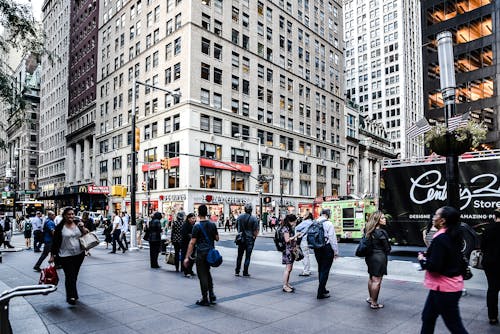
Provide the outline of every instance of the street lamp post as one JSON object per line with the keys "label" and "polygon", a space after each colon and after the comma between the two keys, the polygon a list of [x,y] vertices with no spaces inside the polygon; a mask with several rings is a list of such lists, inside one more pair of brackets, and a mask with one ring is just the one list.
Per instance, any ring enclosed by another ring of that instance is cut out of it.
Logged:
{"label": "street lamp post", "polygon": [[[176,96],[180,96],[180,92],[175,92],[167,89],[142,82],[135,79],[133,80],[132,99],[132,109],[131,118],[132,116],[131,124],[132,130],[131,137],[131,185],[130,190],[131,212],[130,222],[131,221],[130,227],[131,239],[131,245],[130,249],[133,250],[139,249],[137,247],[137,241],[135,237],[137,229],[136,222],[136,205],[135,207],[137,186],[136,181],[136,174],[137,152],[135,147],[136,135],[135,128],[136,130],[136,102],[137,86],[142,85],[150,88],[157,89],[171,95]],[[149,202],[148,204],[148,211],[149,209]]]}
{"label": "street lamp post", "polygon": [[[455,87],[456,89],[454,62],[452,33],[448,31],[443,31],[437,35],[438,52],[438,56],[440,71],[440,82],[442,95],[445,105],[445,122],[447,130],[446,142],[448,150],[450,149],[450,137],[448,127],[448,120],[455,115]],[[447,192],[447,204],[457,209],[460,207],[459,183],[458,178],[458,154],[449,151],[446,157],[446,170]]]}
{"label": "street lamp post", "polygon": [[[259,234],[262,234],[263,230],[262,217],[263,210],[262,209],[263,205],[262,190],[263,181],[262,170],[262,161],[261,146],[262,138],[258,137],[246,136],[247,138],[252,139],[256,139],[258,144],[258,174],[257,178],[258,184],[258,190],[259,212]],[[243,135],[236,133],[234,137],[238,137],[243,138]]]}

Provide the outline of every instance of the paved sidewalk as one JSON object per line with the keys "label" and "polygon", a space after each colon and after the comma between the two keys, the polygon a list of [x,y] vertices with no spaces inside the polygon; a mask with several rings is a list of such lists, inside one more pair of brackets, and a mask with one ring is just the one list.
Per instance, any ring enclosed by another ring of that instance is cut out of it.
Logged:
{"label": "paved sidewalk", "polygon": [[[302,265],[298,263],[292,274],[292,283],[296,288],[296,294],[286,294],[281,291],[281,278],[283,270],[278,252],[255,251],[250,269],[251,278],[233,277],[235,248],[219,248],[225,257],[222,267],[212,270],[218,302],[216,306],[200,307],[193,304],[200,296],[198,279],[186,279],[174,271],[172,266],[163,264],[161,269],[149,269],[149,252],[144,250],[122,254],[111,254],[102,246],[98,246],[85,261],[80,274],[78,283],[80,299],[76,306],[69,306],[65,301],[63,272],[59,271],[61,281],[57,291],[47,296],[26,297],[25,309],[11,309],[11,318],[15,334],[43,333],[43,326],[31,321],[33,315],[44,323],[49,333],[153,333],[157,334],[170,332],[189,333],[328,333],[339,331],[343,333],[418,333],[420,328],[420,314],[428,291],[420,284],[422,272],[417,272],[411,263],[391,263],[389,272],[400,272],[383,280],[380,302],[385,304],[385,309],[371,310],[366,302],[366,275],[362,260],[355,258],[343,258],[334,263],[334,269],[328,284],[332,297],[324,300],[316,300],[317,275],[304,278],[298,276]],[[38,281],[39,274],[31,270],[38,256],[31,251],[5,253],[0,269],[0,282],[9,287],[32,284]],[[461,299],[461,313],[466,327],[470,333],[500,333],[500,328],[490,326],[487,322],[484,287],[478,289],[468,288],[469,295]],[[447,333],[444,324],[440,319],[435,333]],[[410,272],[417,276],[408,275],[409,279],[404,279]]]}

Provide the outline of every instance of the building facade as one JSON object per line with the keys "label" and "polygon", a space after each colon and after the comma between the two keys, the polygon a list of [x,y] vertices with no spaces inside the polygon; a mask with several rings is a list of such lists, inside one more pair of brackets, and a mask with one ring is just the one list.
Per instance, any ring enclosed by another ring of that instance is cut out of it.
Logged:
{"label": "building facade", "polygon": [[[171,214],[180,209],[193,212],[202,203],[209,204],[212,220],[239,215],[245,202],[259,206],[258,193],[270,198],[263,212],[303,212],[312,209],[314,197],[346,193],[345,164],[345,131],[343,110],[342,45],[342,9],[339,1],[266,2],[243,0],[231,2],[218,0],[198,1],[139,1],[104,3],[100,10],[99,40],[96,131],[97,157],[96,185],[131,185],[131,121],[134,79],[181,94],[173,96],[141,84],[137,85],[137,126],[139,132],[137,211],[145,213],[156,209]],[[112,208],[130,210],[129,192],[125,199],[113,198]],[[261,188],[258,183],[259,162],[265,178]],[[168,168],[162,170],[160,160],[164,157],[170,158]]]}
{"label": "building facade", "polygon": [[442,122],[444,118],[444,104],[440,90],[439,66],[436,37],[441,31],[451,31],[453,35],[456,84],[456,114],[462,114],[468,112],[471,119],[482,122],[489,127],[485,148],[500,148],[499,119],[500,97],[498,93],[498,85],[500,78],[500,60],[499,56],[500,48],[500,2],[490,0],[465,0],[447,1],[431,0],[422,2],[422,38],[425,46],[423,47],[424,99],[425,114],[428,119]]}
{"label": "building facade", "polygon": [[66,145],[68,98],[68,64],[69,42],[69,18],[70,9],[69,2],[60,0],[46,0],[42,7],[42,21],[46,37],[45,42],[46,49],[55,57],[50,59],[47,54],[42,57],[42,67],[40,98],[40,147],[39,176],[39,187],[41,192],[39,198],[45,200],[46,208],[55,209],[62,206],[64,199],[64,190],[66,178]]}
{"label": "building facade", "polygon": [[20,63],[12,74],[13,89],[16,95],[18,95],[23,106],[16,104],[11,106],[12,110],[8,122],[7,132],[8,142],[8,159],[9,165],[13,168],[14,186],[17,192],[17,197],[22,200],[27,199],[34,198],[38,195],[39,132],[38,121],[39,123],[40,83],[41,70],[39,56],[32,54],[23,57]]}
{"label": "building facade", "polygon": [[344,24],[346,84],[345,89],[347,99],[360,106],[361,115],[383,125],[397,154],[403,157],[419,156],[423,155],[423,146],[419,139],[407,138],[404,130],[423,117],[422,93],[420,17],[420,0],[346,0],[344,4]]}
{"label": "building facade", "polygon": [[[104,210],[106,206],[106,194],[100,192],[96,194],[91,191],[94,179],[95,161],[95,142],[96,94],[98,54],[99,43],[98,38],[99,7],[101,2],[94,0],[71,1],[70,12],[69,53],[69,74],[68,78],[69,102],[67,117],[67,134],[66,179],[67,187],[65,195],[69,204],[82,210]],[[106,5],[111,2],[105,1]]]}

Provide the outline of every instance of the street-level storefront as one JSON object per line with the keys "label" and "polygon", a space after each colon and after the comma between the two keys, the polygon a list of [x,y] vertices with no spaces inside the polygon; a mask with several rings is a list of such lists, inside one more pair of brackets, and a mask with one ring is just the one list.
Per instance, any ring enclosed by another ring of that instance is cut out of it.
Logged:
{"label": "street-level storefront", "polygon": [[109,194],[109,187],[105,186],[95,186],[91,184],[86,185],[80,185],[72,186],[41,192],[39,198],[44,204],[45,210],[52,210],[56,212],[61,208],[69,206],[73,207],[77,211],[101,211],[107,209],[108,202],[107,197]]}

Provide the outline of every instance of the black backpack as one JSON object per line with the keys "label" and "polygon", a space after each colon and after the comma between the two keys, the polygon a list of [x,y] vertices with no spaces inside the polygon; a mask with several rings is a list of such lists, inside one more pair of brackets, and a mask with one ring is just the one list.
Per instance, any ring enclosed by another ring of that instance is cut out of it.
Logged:
{"label": "black backpack", "polygon": [[284,237],[284,236],[281,230],[282,228],[280,227],[276,229],[274,238],[273,238],[277,251],[283,252],[286,248],[286,243]]}
{"label": "black backpack", "polygon": [[307,232],[307,240],[309,248],[314,249],[318,249],[326,245],[326,240],[324,232],[323,223],[324,222],[320,222],[314,221],[309,228]]}
{"label": "black backpack", "polygon": [[3,231],[6,232],[10,230],[11,229],[10,224],[10,220],[9,218],[5,218],[4,222],[4,226]]}

